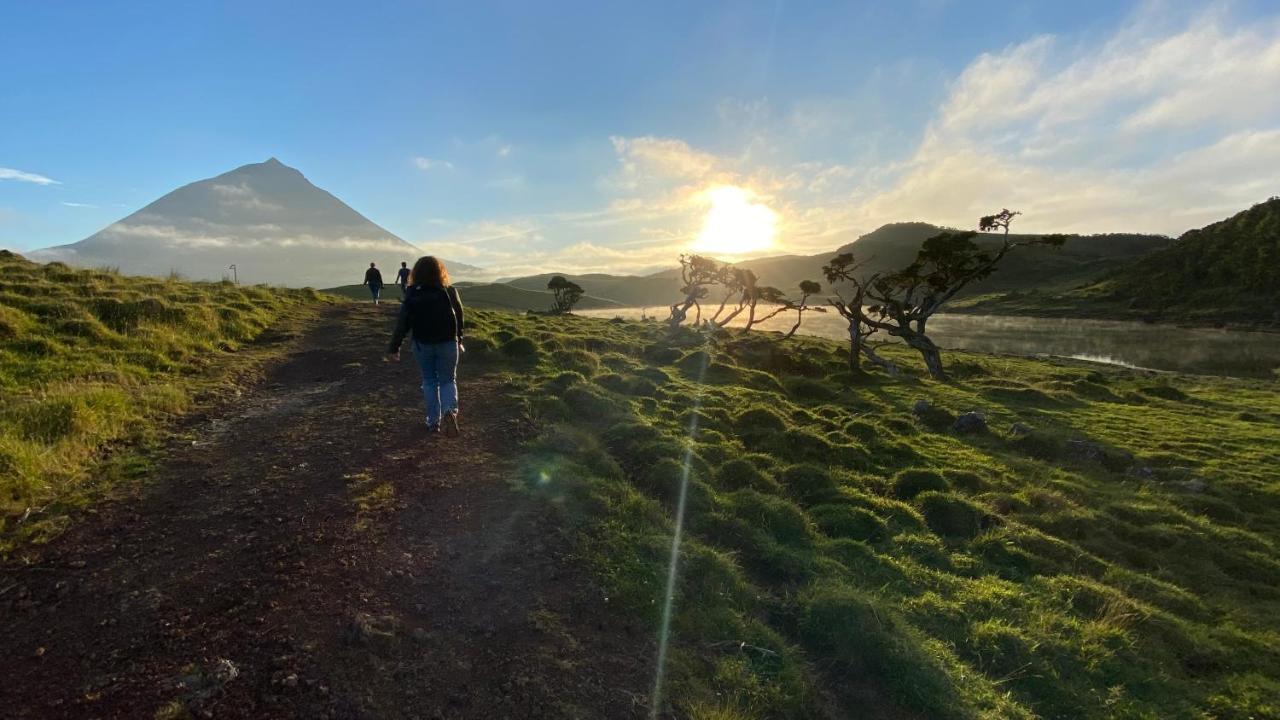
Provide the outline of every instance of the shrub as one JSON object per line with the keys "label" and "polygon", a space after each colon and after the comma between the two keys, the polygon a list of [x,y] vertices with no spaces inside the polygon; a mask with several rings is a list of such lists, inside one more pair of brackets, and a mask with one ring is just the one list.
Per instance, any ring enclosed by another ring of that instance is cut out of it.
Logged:
{"label": "shrub", "polygon": [[926,491],[946,491],[951,488],[946,479],[936,472],[931,470],[915,469],[907,469],[896,474],[890,486],[890,493],[893,497],[904,500],[909,500]]}

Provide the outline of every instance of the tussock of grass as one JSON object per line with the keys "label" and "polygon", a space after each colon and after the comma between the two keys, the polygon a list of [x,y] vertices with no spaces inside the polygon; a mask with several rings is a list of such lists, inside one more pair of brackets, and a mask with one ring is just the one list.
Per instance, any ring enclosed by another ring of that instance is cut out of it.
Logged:
{"label": "tussock of grass", "polygon": [[196,283],[125,277],[105,270],[74,270],[57,262],[41,266],[0,250],[0,537],[5,537],[28,511],[71,498],[88,470],[115,444],[148,438],[162,421],[186,410],[197,388],[212,381],[210,371],[224,355],[253,339],[282,314],[320,300],[313,291],[285,291],[220,283]]}
{"label": "tussock of grass", "polygon": [[[687,329],[670,336],[659,324],[478,313],[475,334],[496,347],[516,337],[537,342],[536,361],[493,354],[510,369],[509,391],[544,432],[528,446],[523,483],[560,509],[581,538],[582,551],[615,601],[657,628],[680,476],[686,456],[691,463],[681,572],[676,595],[668,698],[681,716],[764,718],[856,717],[872,706],[885,717],[998,718],[1273,717],[1280,692],[1280,483],[1274,470],[1280,460],[1280,394],[1274,382],[1153,375],[1076,363],[952,353],[952,383],[927,381],[911,355],[893,346],[882,351],[905,369],[900,377],[848,374],[838,344],[807,337],[783,344],[774,336],[733,334],[709,345]],[[955,415],[982,412],[992,432],[961,436],[951,428]]]}

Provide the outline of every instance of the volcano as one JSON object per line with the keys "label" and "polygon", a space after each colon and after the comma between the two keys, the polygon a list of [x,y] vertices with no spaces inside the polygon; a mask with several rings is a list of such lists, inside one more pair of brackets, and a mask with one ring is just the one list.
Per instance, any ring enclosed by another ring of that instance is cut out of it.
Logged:
{"label": "volcano", "polygon": [[[376,262],[390,283],[400,262],[411,262],[425,252],[381,227],[328,192],[312,184],[301,172],[272,158],[264,162],[245,165],[224,174],[185,185],[77,243],[31,252],[31,259],[43,262],[56,260],[83,267],[111,266],[133,275],[166,275],[173,271],[191,279],[218,280],[232,275],[232,264],[240,282],[322,287],[359,282],[370,262]],[[481,272],[479,268],[445,260],[451,274],[459,278]]]}

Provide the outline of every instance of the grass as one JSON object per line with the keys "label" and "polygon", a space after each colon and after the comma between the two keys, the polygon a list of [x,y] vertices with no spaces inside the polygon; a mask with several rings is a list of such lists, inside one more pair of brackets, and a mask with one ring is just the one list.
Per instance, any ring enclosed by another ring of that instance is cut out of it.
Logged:
{"label": "grass", "polygon": [[85,480],[92,475],[104,485],[140,473],[146,464],[142,454],[114,454],[108,451],[121,445],[138,446],[155,437],[167,421],[188,409],[197,396],[219,392],[246,363],[227,362],[267,327],[289,316],[299,316],[321,299],[313,290],[293,291],[166,279],[125,277],[108,270],[76,270],[59,263],[38,265],[0,250],[0,554],[6,554],[15,544],[56,531],[65,518],[58,510],[84,501]]}
{"label": "grass", "polygon": [[[667,697],[678,714],[694,718],[926,717],[935,718],[1280,718],[1280,389],[1274,381],[1162,375],[1059,361],[949,353],[950,384],[930,381],[903,348],[884,350],[907,371],[900,377],[848,374],[838,342],[734,333],[710,343],[688,330],[670,336],[655,323],[478,312],[467,348],[507,374],[508,392],[540,429],[523,458],[520,483],[558,509],[578,539],[580,552],[618,604],[657,629],[683,462],[688,451],[690,478]],[[990,431],[957,435],[950,421],[968,410],[984,414]],[[922,398],[929,412],[912,412]]]}

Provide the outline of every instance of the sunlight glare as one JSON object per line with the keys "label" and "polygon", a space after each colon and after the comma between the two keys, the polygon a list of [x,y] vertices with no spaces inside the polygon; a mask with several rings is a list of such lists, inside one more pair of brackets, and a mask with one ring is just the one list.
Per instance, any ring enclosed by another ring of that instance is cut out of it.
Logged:
{"label": "sunlight glare", "polygon": [[702,228],[693,246],[693,251],[718,255],[739,255],[773,247],[777,231],[778,215],[770,207],[758,202],[752,202],[752,193],[741,187],[729,185],[713,187],[703,194],[710,203]]}

